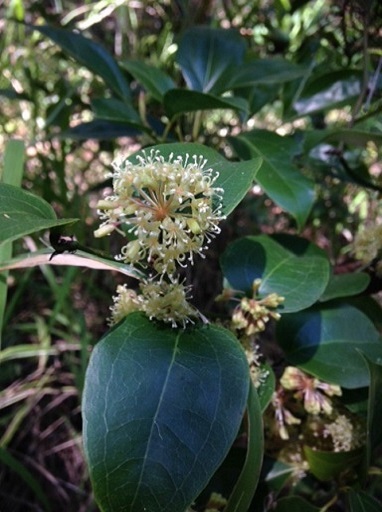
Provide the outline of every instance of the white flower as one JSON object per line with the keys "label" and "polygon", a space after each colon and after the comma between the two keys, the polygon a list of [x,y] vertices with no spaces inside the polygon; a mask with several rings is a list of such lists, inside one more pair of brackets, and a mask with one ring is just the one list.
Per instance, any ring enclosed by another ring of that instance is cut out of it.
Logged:
{"label": "white flower", "polygon": [[213,237],[220,232],[219,223],[223,218],[222,211],[222,189],[213,186],[218,176],[212,169],[205,169],[207,162],[202,156],[173,157],[172,153],[166,161],[159,151],[151,150],[149,154],[137,157],[139,163],[135,164],[126,159],[114,162],[113,184],[114,194],[99,202],[98,206],[100,215],[104,221],[100,228],[95,232],[95,236],[102,236],[126,223],[128,231],[134,234],[136,239],[129,242],[123,247],[118,258],[129,264],[144,263],[151,265],[159,274],[167,274],[173,282],[177,263],[184,267],[187,261],[193,264],[193,254],[202,254]]}

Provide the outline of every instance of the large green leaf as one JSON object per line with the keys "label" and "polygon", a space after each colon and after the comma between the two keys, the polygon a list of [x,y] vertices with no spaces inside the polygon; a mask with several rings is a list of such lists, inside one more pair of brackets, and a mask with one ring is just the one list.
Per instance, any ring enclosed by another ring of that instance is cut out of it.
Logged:
{"label": "large green leaf", "polygon": [[248,112],[249,107],[247,102],[244,98],[227,96],[221,97],[210,94],[182,89],[172,89],[165,94],[164,99],[164,104],[167,114],[172,117],[178,114],[200,110],[225,109],[230,109]]}
{"label": "large green leaf", "polygon": [[261,167],[256,176],[256,180],[270,198],[295,218],[299,227],[302,228],[308,217],[314,201],[314,183],[302,174],[293,162],[293,158],[299,153],[300,149],[297,143],[290,138],[281,136],[265,130],[253,130],[234,138],[230,138],[230,142],[239,156],[243,158],[252,158],[259,155],[263,160]]}
{"label": "large green leaf", "polygon": [[287,360],[292,364],[323,380],[348,388],[357,388],[369,385],[370,379],[367,367],[359,351],[361,351],[374,361],[382,357],[382,342],[378,333],[370,319],[357,309],[351,306],[344,304],[331,306],[325,305],[317,306],[307,311],[282,316],[276,327],[278,341],[285,352]]}
{"label": "large green leaf", "polygon": [[207,160],[206,169],[211,168],[218,172],[219,176],[214,186],[224,188],[223,203],[223,214],[229,215],[246,194],[253,182],[261,164],[261,159],[255,158],[251,160],[240,162],[233,162],[227,161],[224,157],[214,150],[206,146],[196,143],[175,143],[173,144],[164,144],[155,146],[141,150],[129,157],[129,161],[133,162],[137,162],[137,155],[149,154],[151,150],[159,150],[161,155],[166,159],[172,154],[175,158],[178,155],[183,157],[183,162],[189,156],[204,156]]}
{"label": "large green leaf", "polygon": [[156,67],[149,64],[143,61],[126,61],[120,64],[123,68],[127,69],[130,74],[133,75],[136,80],[141,83],[156,101],[162,102],[164,96],[167,91],[176,87],[174,81],[164,72]]}
{"label": "large green leaf", "polygon": [[187,330],[174,329],[151,321],[139,313],[133,313],[106,335],[93,351],[87,371],[83,399],[84,445],[95,496],[103,512],[140,512],[144,510],[159,512],[183,512],[203,489],[228,452],[237,434],[245,408],[249,389],[249,374],[246,358],[239,344],[229,331],[213,325],[196,326]]}
{"label": "large green leaf", "polygon": [[17,187],[8,184],[0,183],[0,244],[6,241],[12,241],[28,234],[34,233],[43,229],[48,229],[55,226],[73,223],[78,219],[64,219],[58,220],[52,207],[45,200]]}
{"label": "large green leaf", "polygon": [[188,88],[194,90],[204,92],[210,92],[218,95],[227,90],[227,87],[230,77],[237,72],[237,68],[242,64],[246,48],[244,40],[236,30],[215,29],[207,27],[195,27],[185,32],[180,42],[176,59],[180,67]]}
{"label": "large green leaf", "polygon": [[259,84],[276,84],[280,85],[285,82],[292,81],[305,75],[308,71],[306,67],[297,65],[281,58],[277,57],[272,59],[253,59],[238,66],[238,68],[232,75],[226,89],[233,89],[245,87],[252,87]]}
{"label": "large green leaf", "polygon": [[32,26],[32,28],[38,31],[45,36],[50,38],[58,45],[69,55],[82,65],[103,79],[106,84],[117,94],[122,98],[127,99],[130,97],[130,87],[117,63],[109,52],[104,47],[80,34],[59,28],[45,25],[46,26]]}
{"label": "large green leaf", "polygon": [[325,289],[329,278],[329,263],[325,253],[320,249],[302,238],[290,236],[271,237],[264,235],[241,238],[229,245],[222,257],[221,262],[223,273],[233,288],[248,293],[252,293],[252,284],[255,279],[262,279],[259,290],[260,296],[276,293],[285,297],[285,301],[280,312],[294,312],[308,307],[317,301]]}

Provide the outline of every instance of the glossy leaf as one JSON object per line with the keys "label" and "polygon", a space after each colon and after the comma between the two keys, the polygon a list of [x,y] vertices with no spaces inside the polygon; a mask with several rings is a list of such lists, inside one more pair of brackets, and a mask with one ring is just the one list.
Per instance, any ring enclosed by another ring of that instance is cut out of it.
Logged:
{"label": "glossy leaf", "polygon": [[343,472],[356,465],[360,462],[362,455],[362,448],[345,452],[331,452],[314,449],[308,446],[304,446],[304,454],[309,465],[309,471],[320,480],[325,481],[331,480],[339,476]]}
{"label": "glossy leaf", "polygon": [[371,360],[365,356],[365,362],[366,362],[370,377],[370,382],[368,402],[367,421],[366,457],[366,471],[378,456],[379,450],[382,445],[382,431],[381,427],[382,423],[382,396],[381,392],[382,386],[382,357],[377,362]]}
{"label": "glossy leaf", "polygon": [[331,276],[328,285],[320,299],[322,302],[345,297],[353,296],[363,292],[367,287],[370,281],[370,275],[360,272],[358,273],[340,274]]}
{"label": "glossy leaf", "polygon": [[285,82],[291,81],[304,76],[308,71],[306,67],[298,65],[278,57],[270,59],[252,59],[240,65],[232,75],[227,88],[232,89],[247,87],[252,87],[259,84],[275,84],[280,85]]}
{"label": "glossy leaf", "polygon": [[176,87],[174,81],[164,72],[158,68],[142,61],[125,61],[120,65],[125,69],[139,82],[144,86],[147,91],[151,94],[153,98],[161,103],[166,92]]}
{"label": "glossy leaf", "polygon": [[232,146],[241,158],[252,158],[256,156],[261,157],[263,162],[259,171],[256,176],[256,181],[271,199],[296,219],[298,226],[302,228],[308,217],[314,201],[314,183],[303,175],[293,162],[293,158],[302,150],[295,141],[287,137],[283,137],[265,130],[254,130],[229,140]]}
{"label": "glossy leaf", "polygon": [[360,82],[361,77],[360,72],[349,70],[342,70],[340,71],[330,72],[314,79],[308,83],[301,96],[294,104],[293,106],[298,115],[311,115],[318,112],[342,106],[345,104],[350,104],[355,98],[359,96],[361,87]]}
{"label": "glossy leaf", "polygon": [[192,90],[203,92],[210,92],[218,95],[227,90],[228,80],[232,73],[236,73],[236,69],[242,64],[246,48],[244,40],[236,30],[215,29],[207,27],[195,27],[185,32],[180,42],[176,59],[180,67],[188,88]]}
{"label": "glossy leaf", "polygon": [[363,491],[357,491],[351,488],[350,488],[347,494],[347,502],[348,506],[347,511],[350,512],[380,512],[382,507],[381,502],[376,500],[373,496]]}
{"label": "glossy leaf", "polygon": [[261,164],[261,160],[256,158],[248,161],[240,162],[232,162],[228,161],[216,151],[206,146],[195,143],[175,143],[173,144],[165,144],[154,146],[138,152],[129,157],[129,161],[133,162],[137,162],[137,155],[148,154],[152,150],[159,150],[161,155],[166,159],[172,154],[175,157],[179,155],[183,157],[183,162],[188,156],[191,162],[193,155],[202,156],[207,159],[206,169],[211,168],[218,172],[219,176],[214,185],[214,186],[224,188],[223,203],[223,214],[229,215],[246,194],[253,182]]}
{"label": "glossy leaf", "polygon": [[77,219],[64,219],[58,220],[52,207],[44,200],[20,188],[8,184],[0,183],[0,244],[7,241],[12,241],[29,234],[37,232],[43,229],[48,229],[54,226],[69,224],[77,221]]}
{"label": "glossy leaf", "polygon": [[249,387],[249,377],[246,357],[240,345],[228,330],[212,325],[197,326],[185,330],[175,329],[151,321],[140,313],[133,313],[109,332],[95,348],[91,356],[86,376],[83,400],[84,445],[95,496],[103,512],[154,510],[158,512],[183,512],[203,489],[224,458],[236,437],[246,405]]}
{"label": "glossy leaf", "polygon": [[272,237],[262,235],[258,236],[246,237],[231,243],[222,256],[221,265],[224,274],[232,288],[251,294],[254,279],[262,279],[259,293],[262,297],[272,293],[276,293],[286,298],[279,312],[294,312],[308,307],[317,301],[325,289],[329,278],[329,263],[325,253],[317,247],[301,238],[292,236]]}
{"label": "glossy leaf", "polygon": [[182,113],[201,110],[224,109],[231,109],[246,112],[248,111],[248,102],[242,98],[226,96],[220,97],[210,94],[194,91],[179,89],[174,89],[167,92],[164,97],[164,106],[169,118]]}
{"label": "glossy leaf", "polygon": [[255,493],[260,474],[262,464],[264,447],[262,415],[259,398],[256,390],[252,384],[250,386],[247,409],[248,438],[246,459],[242,471],[225,508],[223,512],[247,512]]}
{"label": "glossy leaf", "polygon": [[323,305],[315,307],[310,310],[289,315],[283,315],[276,327],[277,338],[286,355],[288,362],[301,368],[320,379],[351,389],[367,386],[370,381],[368,370],[362,356],[358,353],[361,351],[374,361],[382,357],[382,342],[372,322],[359,310],[351,306],[345,305]]}
{"label": "glossy leaf", "polygon": [[46,25],[44,26],[32,26],[33,29],[38,31],[45,36],[49,38],[62,48],[63,51],[73,58],[79,63],[103,79],[106,84],[118,95],[122,98],[127,99],[130,97],[130,87],[117,63],[109,52],[102,46],[88,38],[84,37],[82,34]]}

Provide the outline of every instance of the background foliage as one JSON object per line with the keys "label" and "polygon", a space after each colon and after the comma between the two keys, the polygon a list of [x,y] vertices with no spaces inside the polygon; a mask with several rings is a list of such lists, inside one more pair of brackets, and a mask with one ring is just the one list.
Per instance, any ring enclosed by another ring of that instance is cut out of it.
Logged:
{"label": "background foliage", "polygon": [[[229,217],[208,253],[185,277],[193,286],[193,302],[207,317],[228,322],[233,305],[214,301],[224,282],[250,295],[254,278],[262,278],[261,296],[276,292],[286,297],[281,321],[257,337],[265,361],[272,372],[259,391],[263,412],[286,364],[293,364],[312,375],[343,387],[343,395],[336,406],[355,415],[365,426],[366,439],[363,450],[336,453],[314,443],[314,434],[305,432],[302,447],[297,440],[301,430],[294,430],[286,443],[269,430],[262,476],[250,510],[268,510],[276,500],[276,510],[377,510],[381,499],[380,416],[381,345],[380,282],[376,262],[356,263],[349,247],[358,231],[381,221],[381,55],[379,30],[382,14],[378,2],[319,1],[143,2],[110,1],[50,3],[16,0],[1,4],[0,146],[4,155],[1,178],[6,187],[24,185],[15,195],[33,193],[28,219],[36,207],[40,212],[29,228],[21,218],[19,231],[6,232],[9,193],[0,197],[0,260],[7,261],[14,255],[37,250],[35,258],[51,253],[44,230],[61,222],[86,247],[116,253],[120,244],[118,236],[94,240],[96,201],[110,184],[104,177],[117,150],[130,154],[146,145],[194,141],[220,152],[230,163],[226,170],[247,169],[250,158],[262,158],[262,162],[248,193]],[[36,268],[32,266],[3,275],[0,284],[0,314],[3,321],[0,382],[0,509],[10,510],[96,511],[82,450],[81,398],[90,351],[107,329],[108,309],[117,284],[126,281],[124,274],[45,265]],[[212,482],[196,501],[195,510],[205,510],[212,490],[229,497],[245,457],[245,433],[241,434]],[[310,470],[303,474],[301,450]],[[307,429],[311,420],[302,414]]]}

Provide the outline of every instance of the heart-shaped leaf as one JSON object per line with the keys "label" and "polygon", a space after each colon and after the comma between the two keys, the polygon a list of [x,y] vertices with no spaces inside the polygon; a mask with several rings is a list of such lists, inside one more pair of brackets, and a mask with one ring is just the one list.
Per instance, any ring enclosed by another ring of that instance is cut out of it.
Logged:
{"label": "heart-shaped leaf", "polygon": [[286,355],[287,359],[291,364],[299,367],[322,380],[347,388],[357,388],[369,385],[370,379],[367,367],[360,352],[361,351],[374,361],[382,357],[382,342],[378,332],[369,318],[356,308],[345,304],[328,306],[322,305],[314,307],[307,311],[282,316],[276,327],[277,338]]}
{"label": "heart-shaped leaf", "polygon": [[84,445],[95,496],[103,512],[141,512],[145,510],[159,512],[183,512],[203,489],[226,455],[237,434],[245,408],[249,389],[249,373],[245,355],[238,342],[228,330],[212,325],[196,326],[190,329],[178,330],[151,321],[140,313],[133,313],[108,333],[93,351],[87,371],[83,399]]}
{"label": "heart-shaped leaf", "polygon": [[218,172],[219,176],[214,186],[224,188],[223,201],[223,214],[228,215],[244,197],[251,186],[261,164],[261,160],[257,158],[242,162],[233,162],[227,161],[224,157],[214,150],[206,146],[196,143],[176,143],[172,144],[164,144],[155,146],[138,151],[129,157],[129,161],[138,163],[137,156],[147,154],[152,150],[158,150],[165,160],[171,156],[181,156],[184,162],[187,157],[198,156],[202,156],[207,159],[206,169],[211,168]]}
{"label": "heart-shaped leaf", "polygon": [[52,207],[44,200],[18,187],[2,183],[0,183],[0,244],[6,241],[12,241],[29,234],[33,233],[56,226],[74,223],[78,219],[64,219],[58,220]]}
{"label": "heart-shaped leaf", "polygon": [[290,138],[280,136],[275,133],[264,130],[253,130],[234,138],[230,138],[230,142],[239,156],[243,158],[251,158],[258,156],[262,158],[263,162],[259,171],[256,176],[256,181],[273,201],[295,218],[300,229],[304,226],[314,201],[314,183],[300,172],[293,160],[301,150],[298,143]]}
{"label": "heart-shaped leaf", "polygon": [[308,307],[317,301],[325,289],[329,278],[330,266],[325,253],[320,249],[302,238],[290,236],[271,237],[264,235],[243,238],[230,244],[223,255],[221,261],[221,265],[224,275],[234,289],[248,293],[252,293],[252,286],[255,279],[261,279],[261,285],[258,291],[262,297],[274,292],[286,298],[281,312],[294,312]]}

